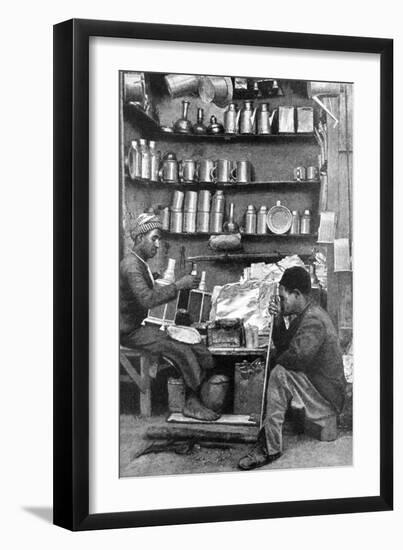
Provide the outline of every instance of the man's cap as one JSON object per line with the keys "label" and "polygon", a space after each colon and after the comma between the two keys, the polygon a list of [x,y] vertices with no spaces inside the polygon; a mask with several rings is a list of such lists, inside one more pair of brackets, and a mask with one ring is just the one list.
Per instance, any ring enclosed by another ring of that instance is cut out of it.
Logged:
{"label": "man's cap", "polygon": [[137,236],[141,234],[145,234],[154,229],[162,229],[162,223],[160,219],[157,215],[148,213],[143,213],[134,221],[131,227],[130,232],[131,236],[133,239]]}

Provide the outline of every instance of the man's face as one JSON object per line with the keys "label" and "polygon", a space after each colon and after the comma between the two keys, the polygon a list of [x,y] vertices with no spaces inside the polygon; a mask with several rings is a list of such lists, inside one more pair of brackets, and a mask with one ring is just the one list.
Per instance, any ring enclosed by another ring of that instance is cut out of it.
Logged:
{"label": "man's face", "polygon": [[298,298],[295,292],[291,291],[291,292],[287,291],[284,286],[280,285],[279,288],[279,295],[280,301],[281,311],[283,315],[290,315],[298,313]]}
{"label": "man's face", "polygon": [[141,247],[143,254],[145,258],[150,259],[154,257],[157,253],[160,245],[161,237],[161,231],[158,229],[153,229],[147,233],[142,236]]}

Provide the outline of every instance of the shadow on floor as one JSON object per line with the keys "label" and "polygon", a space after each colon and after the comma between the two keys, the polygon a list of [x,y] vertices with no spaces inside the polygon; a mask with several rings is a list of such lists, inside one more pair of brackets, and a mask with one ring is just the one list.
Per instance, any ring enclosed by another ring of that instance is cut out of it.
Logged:
{"label": "shadow on floor", "polygon": [[45,507],[25,506],[27,507],[22,507],[23,510],[31,514],[48,523],[53,523],[53,508],[51,507]]}

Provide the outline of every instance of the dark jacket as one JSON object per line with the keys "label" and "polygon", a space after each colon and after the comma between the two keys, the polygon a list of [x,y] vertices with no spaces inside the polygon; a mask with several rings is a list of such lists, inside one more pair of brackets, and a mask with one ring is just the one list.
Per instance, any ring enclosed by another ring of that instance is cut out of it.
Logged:
{"label": "dark jacket", "polygon": [[328,314],[322,308],[310,302],[305,310],[293,320],[287,330],[283,320],[273,328],[273,339],[277,349],[276,363],[290,370],[304,372],[321,395],[334,406],[339,413],[344,403],[346,381],[345,381],[341,350],[339,344],[336,331]]}
{"label": "dark jacket", "polygon": [[158,305],[166,303],[175,298],[178,292],[175,284],[165,285],[154,285],[145,263],[138,258],[134,253],[130,253],[120,262],[120,330],[121,336],[129,334],[140,327],[142,322],[147,316],[148,310]]}

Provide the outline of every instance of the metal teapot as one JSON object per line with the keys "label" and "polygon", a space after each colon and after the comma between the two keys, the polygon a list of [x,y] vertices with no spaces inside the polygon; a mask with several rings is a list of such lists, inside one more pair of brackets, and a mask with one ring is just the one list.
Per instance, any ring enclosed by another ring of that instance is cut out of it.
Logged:
{"label": "metal teapot", "polygon": [[250,101],[244,101],[244,105],[238,113],[237,117],[237,121],[239,129],[239,134],[253,134],[255,127],[255,120],[257,109],[257,107],[253,108],[253,103]]}
{"label": "metal teapot", "polygon": [[262,135],[266,135],[271,134],[272,130],[272,124],[274,116],[278,109],[274,109],[270,115],[269,104],[267,103],[261,103],[257,110],[256,119],[256,128],[257,134]]}

